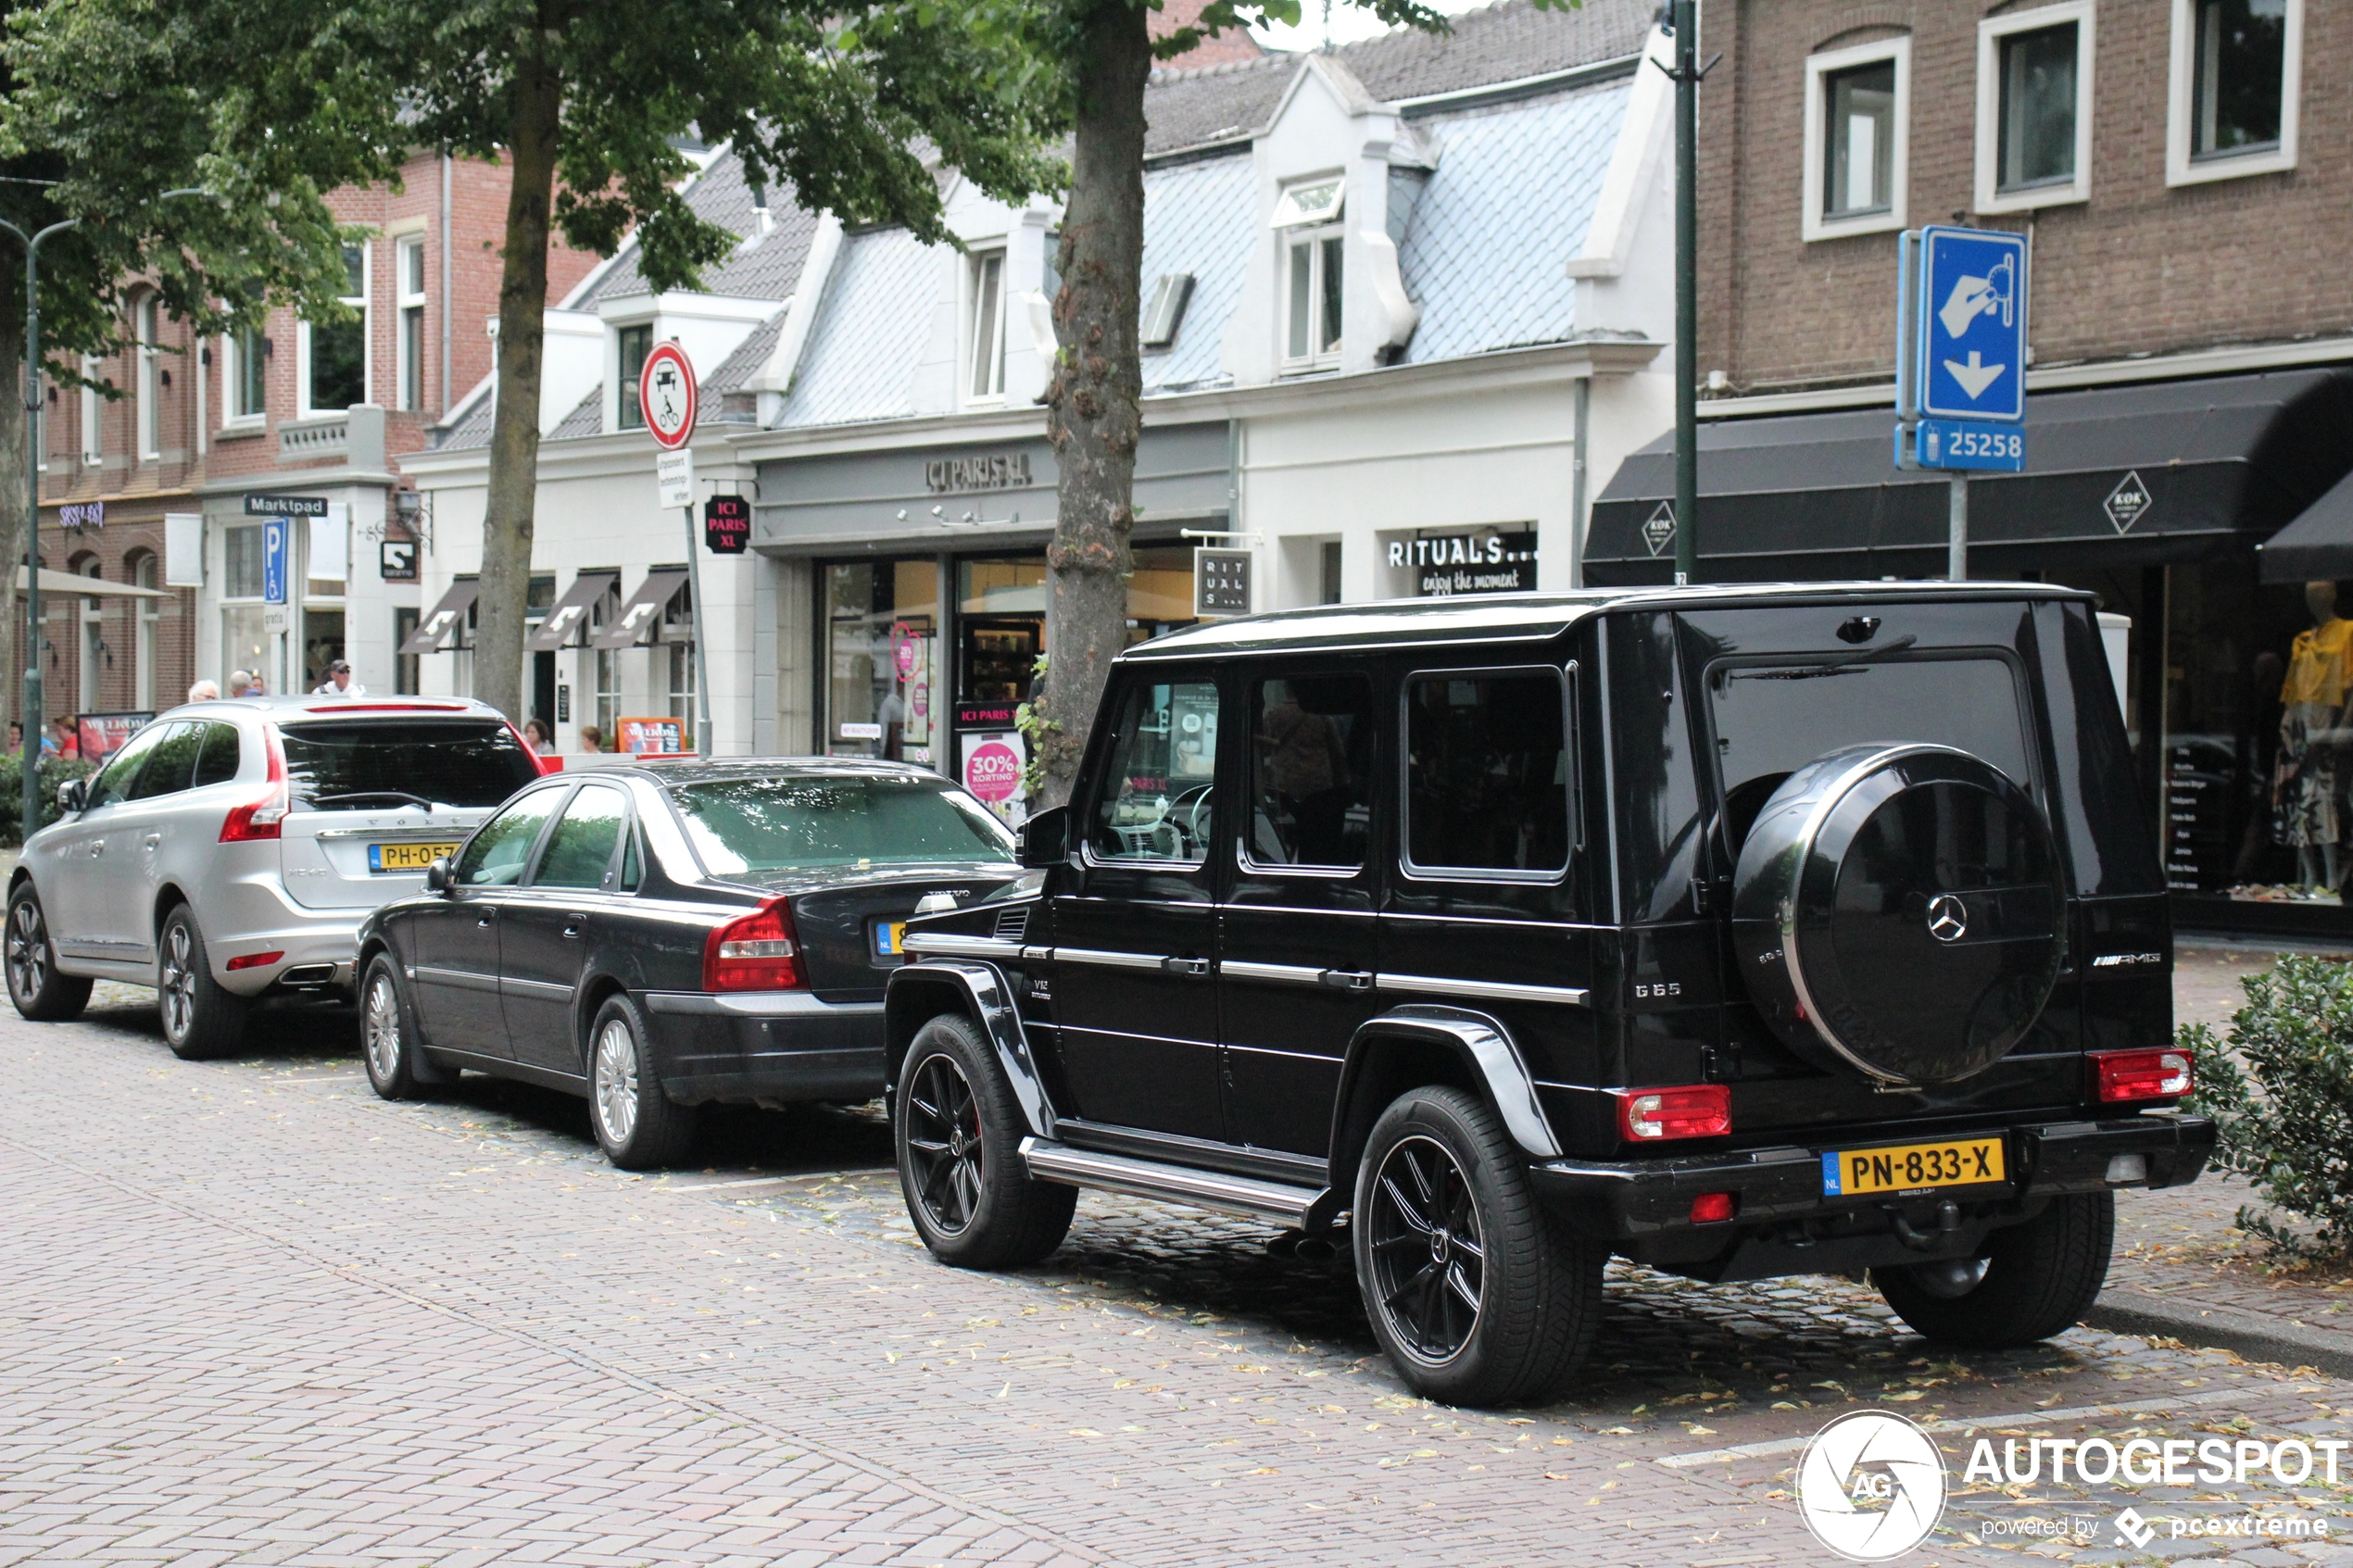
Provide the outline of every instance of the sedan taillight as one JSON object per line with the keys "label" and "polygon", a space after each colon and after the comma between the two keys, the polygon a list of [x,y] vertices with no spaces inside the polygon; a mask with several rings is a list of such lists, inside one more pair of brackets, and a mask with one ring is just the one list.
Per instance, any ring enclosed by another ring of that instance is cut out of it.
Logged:
{"label": "sedan taillight", "polygon": [[1726,1135],[1730,1130],[1729,1087],[1720,1084],[1668,1087],[1610,1090],[1617,1102],[1619,1134],[1625,1140],[1643,1142]]}
{"label": "sedan taillight", "polygon": [[2088,1052],[2094,1099],[2106,1103],[2123,1103],[2181,1098],[2191,1092],[2193,1077],[2189,1053],[2174,1048]]}
{"label": "sedan taillight", "polygon": [[789,989],[803,985],[788,901],[779,896],[711,932],[706,942],[702,981],[705,991],[721,992]]}

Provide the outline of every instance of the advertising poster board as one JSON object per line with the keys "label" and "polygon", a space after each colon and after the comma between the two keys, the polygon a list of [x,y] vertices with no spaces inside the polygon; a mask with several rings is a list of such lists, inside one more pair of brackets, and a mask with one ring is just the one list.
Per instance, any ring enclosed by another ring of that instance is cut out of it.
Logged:
{"label": "advertising poster board", "polygon": [[94,764],[104,762],[156,718],[152,711],[80,715],[76,717],[77,746],[80,759]]}
{"label": "advertising poster board", "polygon": [[618,750],[632,756],[668,756],[687,754],[685,720],[667,716],[623,717],[616,721]]}
{"label": "advertising poster board", "polygon": [[989,809],[1010,827],[1018,827],[1026,818],[1026,792],[1022,780],[1027,762],[1026,739],[1014,724],[1014,704],[959,704],[956,709],[956,777]]}

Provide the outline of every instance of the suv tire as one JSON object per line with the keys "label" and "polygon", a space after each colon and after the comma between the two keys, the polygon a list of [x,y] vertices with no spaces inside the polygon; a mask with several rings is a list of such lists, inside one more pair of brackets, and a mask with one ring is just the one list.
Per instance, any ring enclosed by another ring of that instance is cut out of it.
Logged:
{"label": "suv tire", "polygon": [[1571,1236],[1538,1207],[1526,1181],[1525,1160],[1486,1103],[1459,1088],[1430,1086],[1411,1090],[1388,1106],[1373,1128],[1356,1174],[1352,1235],[1358,1283],[1376,1336],[1410,1387],[1424,1397],[1457,1405],[1499,1405],[1544,1397],[1587,1356],[1599,1330],[1606,1251]]}
{"label": "suv tire", "polygon": [[6,981],[11,1001],[24,1019],[40,1022],[69,1022],[79,1016],[86,1007],[94,984],[89,978],[65,975],[58,971],[56,951],[38,895],[30,880],[22,881],[8,900],[6,943]]}
{"label": "suv tire", "polygon": [[249,998],[226,990],[211,975],[205,942],[190,905],[176,905],[165,919],[157,942],[158,1011],[166,1042],[180,1060],[195,1060],[215,1058],[234,1049],[241,1040],[251,1004]]}
{"label": "suv tire", "polygon": [[1929,1340],[1972,1348],[2010,1348],[2040,1341],[2076,1324],[2092,1307],[2104,1283],[2114,1241],[2114,1197],[2107,1191],[2057,1196],[2033,1220],[1992,1233],[1982,1250],[1982,1272],[1972,1286],[1968,1280],[1968,1261],[1873,1269],[1871,1280],[1894,1312]]}
{"label": "suv tire", "polygon": [[426,1050],[400,982],[398,967],[388,953],[379,952],[371,960],[362,982],[360,1014],[363,1061],[372,1088],[384,1100],[422,1098],[428,1088],[448,1085],[454,1074],[432,1060]]}
{"label": "suv tire", "polygon": [[606,1001],[596,1015],[589,1035],[589,1097],[591,1120],[598,1142],[616,1168],[633,1171],[660,1169],[681,1161],[691,1148],[698,1119],[696,1107],[676,1104],[667,1097],[650,1047],[650,1035],[641,1010],[625,995],[615,995]]}
{"label": "suv tire", "polygon": [[909,1215],[928,1249],[945,1264],[972,1270],[1021,1266],[1041,1261],[1061,1245],[1074,1215],[1077,1188],[1031,1178],[1018,1148],[1028,1127],[1001,1065],[966,1018],[944,1013],[928,1020],[913,1035],[898,1078],[893,1106],[893,1141]]}

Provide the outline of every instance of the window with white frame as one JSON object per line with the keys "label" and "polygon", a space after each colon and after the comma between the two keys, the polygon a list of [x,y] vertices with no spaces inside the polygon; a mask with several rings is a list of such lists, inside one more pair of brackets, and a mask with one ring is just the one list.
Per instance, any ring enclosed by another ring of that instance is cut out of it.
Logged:
{"label": "window with white frame", "polygon": [[2296,167],[2304,0],[2173,0],[2167,169],[2168,184],[2186,184],[2288,169]]}
{"label": "window with white frame", "polygon": [[2088,199],[2092,144],[2095,12],[2091,0],[2068,0],[2059,4],[2014,12],[1981,22],[1975,205],[1980,213],[2010,211]]}
{"label": "window with white frame", "polygon": [[[77,695],[80,711],[94,712],[107,710],[102,698],[103,665],[109,660],[111,651],[105,640],[102,601],[94,596],[85,596],[80,599],[79,627],[80,677]],[[95,581],[103,578],[102,564],[93,558],[77,569],[77,574]]]}
{"label": "window with white frame", "polygon": [[[160,599],[141,596],[134,601],[135,623],[134,687],[132,706],[136,710],[152,711],[157,707],[155,699],[157,655],[160,639]],[[157,586],[157,557],[144,553],[134,561],[132,577],[136,586],[152,589]]]}
{"label": "window with white frame", "polygon": [[1335,367],[1340,356],[1344,313],[1344,236],[1340,221],[1344,210],[1344,180],[1331,176],[1286,187],[1277,199],[1273,222],[1280,241],[1281,365],[1288,373]]}
{"label": "window with white frame", "polygon": [[648,323],[618,328],[616,332],[617,368],[617,429],[626,430],[646,428],[640,399],[640,380],[652,346],[653,325]]}
{"label": "window with white frame", "polygon": [[347,291],[338,301],[356,313],[339,321],[300,323],[298,330],[302,364],[298,383],[302,395],[302,414],[334,412],[368,401],[367,371],[368,314],[368,254],[365,245],[346,245],[344,250]]}
{"label": "window with white frame", "polygon": [[83,356],[81,366],[82,383],[80,395],[80,434],[82,464],[92,467],[98,466],[103,460],[102,420],[103,399],[95,384],[103,373],[102,361],[96,357]]}
{"label": "window with white frame", "polygon": [[136,348],[136,445],[139,461],[153,461],[160,457],[160,406],[158,331],[160,312],[159,297],[150,292],[139,300],[134,312]]}
{"label": "window with white frame", "polygon": [[422,235],[403,238],[396,245],[395,261],[397,320],[396,407],[403,410],[418,410],[423,407],[426,316],[425,250]]}
{"label": "window with white frame", "polygon": [[967,398],[975,401],[1000,399],[1004,392],[1005,345],[1003,298],[1004,251],[999,250],[975,253],[970,258],[970,333],[967,360]]}
{"label": "window with white frame", "polygon": [[1817,55],[1806,60],[1806,113],[1803,188],[1803,238],[1808,241],[1901,229],[1905,225],[1910,38],[1897,37]]}
{"label": "window with white frame", "polygon": [[223,400],[224,424],[258,423],[266,415],[266,380],[269,342],[258,325],[244,327],[221,341],[225,388]]}

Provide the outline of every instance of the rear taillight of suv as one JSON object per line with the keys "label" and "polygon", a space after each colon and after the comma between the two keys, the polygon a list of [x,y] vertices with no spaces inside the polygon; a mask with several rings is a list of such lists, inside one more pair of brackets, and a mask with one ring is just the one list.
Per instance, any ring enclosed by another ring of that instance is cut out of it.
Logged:
{"label": "rear taillight of suv", "polygon": [[2189,1094],[2193,1085],[2191,1060],[2187,1051],[2169,1048],[2087,1052],[2092,1099],[2103,1103],[2130,1103],[2177,1099]]}
{"label": "rear taillight of suv", "polygon": [[264,745],[268,764],[266,787],[255,799],[233,808],[227,814],[218,841],[223,844],[280,839],[282,823],[290,807],[290,797],[283,749],[273,730],[265,733]]}
{"label": "rear taillight of suv", "polygon": [[778,896],[711,932],[706,942],[703,967],[703,988],[711,992],[729,992],[793,989],[804,985],[788,901]]}
{"label": "rear taillight of suv", "polygon": [[1721,1136],[1731,1131],[1728,1085],[1720,1085],[1610,1090],[1617,1103],[1619,1136],[1631,1143]]}

